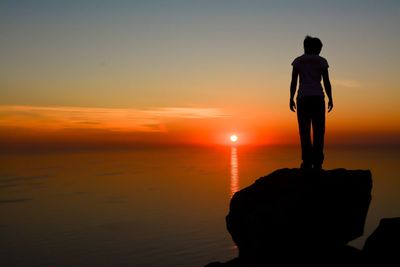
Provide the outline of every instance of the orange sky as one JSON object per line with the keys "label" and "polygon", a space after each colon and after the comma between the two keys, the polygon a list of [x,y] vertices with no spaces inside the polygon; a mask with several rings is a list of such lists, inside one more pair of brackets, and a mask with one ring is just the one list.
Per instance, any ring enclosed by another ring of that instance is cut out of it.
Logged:
{"label": "orange sky", "polygon": [[[135,109],[60,107],[14,106],[0,106],[0,134],[3,145],[8,146],[29,146],[37,144],[45,146],[49,144],[84,146],[137,145],[182,144],[213,145],[219,145],[230,144],[229,138],[231,134],[237,134],[239,139],[238,145],[260,145],[293,144],[298,143],[296,115],[288,110],[281,114],[271,112],[270,116],[267,115],[268,109],[256,111],[256,109],[238,115],[232,111],[215,108],[169,108]],[[379,114],[373,114],[363,119],[356,116],[349,116],[345,118],[337,118],[341,112],[327,114],[327,144],[380,144],[399,143],[400,124],[390,126],[391,118],[381,120]]]}

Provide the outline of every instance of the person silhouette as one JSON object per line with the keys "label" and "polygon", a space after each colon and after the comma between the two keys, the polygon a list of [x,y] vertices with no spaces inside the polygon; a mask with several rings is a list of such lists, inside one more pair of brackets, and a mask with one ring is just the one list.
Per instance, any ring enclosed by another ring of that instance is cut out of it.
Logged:
{"label": "person silhouette", "polygon": [[[300,166],[303,169],[309,169],[313,168],[318,170],[322,169],[322,165],[324,160],[324,155],[323,151],[324,147],[325,121],[325,95],[321,83],[321,77],[323,80],[325,92],[328,98],[328,113],[333,109],[332,89],[329,78],[328,65],[327,60],[319,55],[323,45],[320,39],[315,37],[306,36],[303,43],[304,49],[304,54],[294,59],[292,63],[292,75],[290,87],[290,110],[294,112],[297,110],[297,115],[302,153],[302,162]],[[297,84],[298,76],[300,79],[296,99],[297,107],[294,98],[297,88]],[[311,125],[313,132],[313,140],[311,140]]]}

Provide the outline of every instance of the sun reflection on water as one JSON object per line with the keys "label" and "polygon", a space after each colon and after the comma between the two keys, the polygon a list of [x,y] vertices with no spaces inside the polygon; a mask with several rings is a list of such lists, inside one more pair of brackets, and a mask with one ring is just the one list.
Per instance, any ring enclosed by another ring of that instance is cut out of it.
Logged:
{"label": "sun reflection on water", "polygon": [[230,197],[232,197],[233,196],[235,192],[239,191],[239,180],[238,165],[237,148],[233,146],[231,148],[231,157],[230,166],[231,166],[230,170],[231,174],[230,179]]}

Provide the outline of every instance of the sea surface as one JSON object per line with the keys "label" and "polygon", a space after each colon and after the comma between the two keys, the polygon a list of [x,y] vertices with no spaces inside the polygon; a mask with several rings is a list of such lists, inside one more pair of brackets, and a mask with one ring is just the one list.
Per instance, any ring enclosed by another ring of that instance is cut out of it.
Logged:
{"label": "sea surface", "polygon": [[[229,201],[234,192],[251,184],[258,178],[280,168],[298,168],[300,152],[298,147],[229,147],[174,147],[115,150],[24,152],[0,154],[0,252],[1,266],[149,266],[153,267],[164,266],[203,266],[210,261],[225,261],[237,256],[237,250],[225,226],[225,217],[228,211]],[[366,223],[364,236],[350,243],[361,249],[365,239],[377,226],[381,218],[400,216],[400,151],[398,147],[347,147],[327,147],[324,168],[371,169],[373,176],[373,197]]]}

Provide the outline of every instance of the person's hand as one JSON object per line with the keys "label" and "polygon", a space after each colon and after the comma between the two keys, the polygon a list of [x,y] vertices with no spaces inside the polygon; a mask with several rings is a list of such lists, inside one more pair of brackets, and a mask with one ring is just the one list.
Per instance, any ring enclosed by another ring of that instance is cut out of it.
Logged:
{"label": "person's hand", "polygon": [[328,102],[328,112],[330,112],[333,108],[333,102],[334,101],[330,100]]}
{"label": "person's hand", "polygon": [[294,100],[292,99],[290,99],[290,110],[294,112],[295,112],[296,108],[296,105]]}

